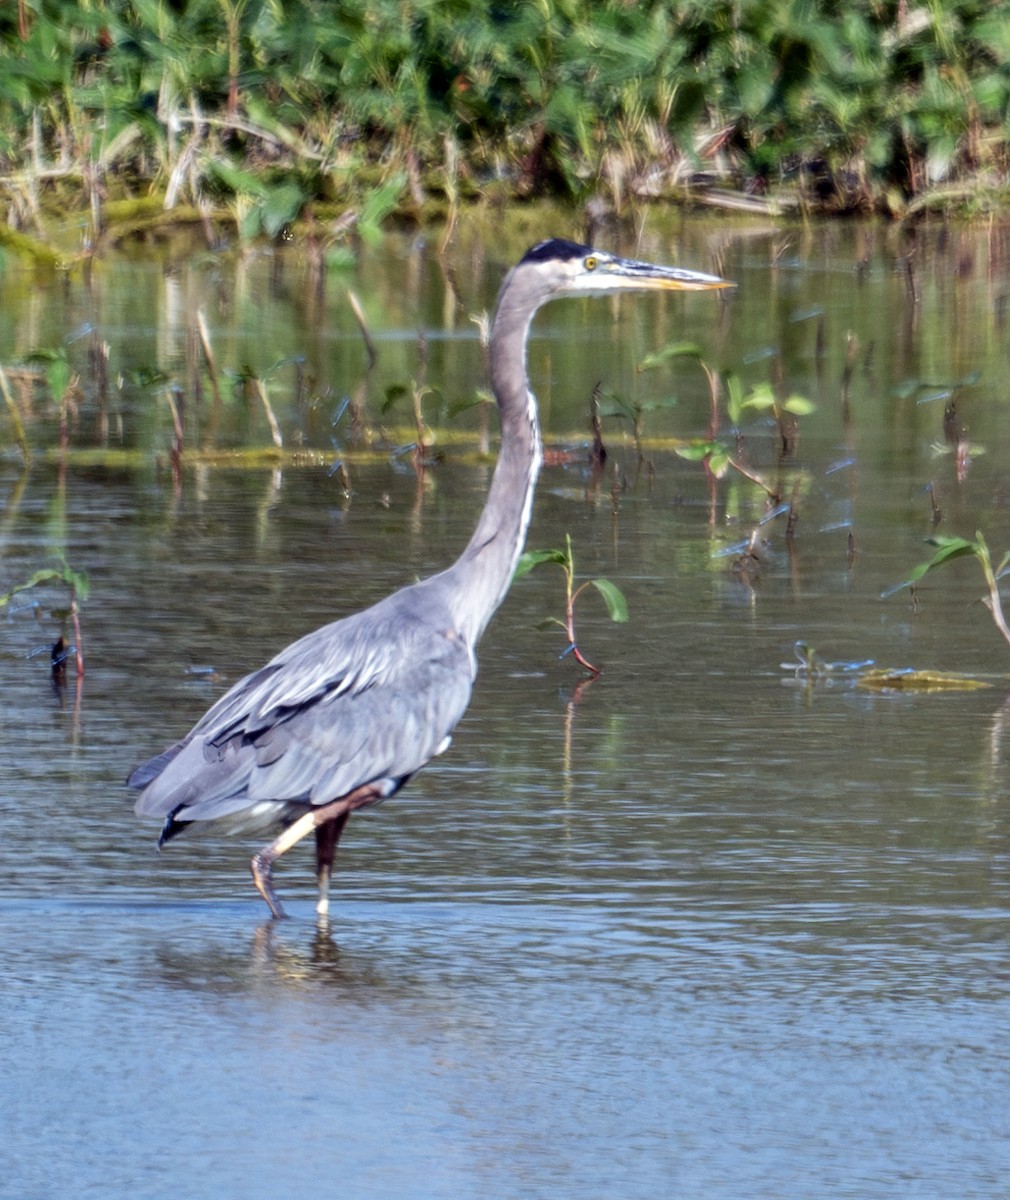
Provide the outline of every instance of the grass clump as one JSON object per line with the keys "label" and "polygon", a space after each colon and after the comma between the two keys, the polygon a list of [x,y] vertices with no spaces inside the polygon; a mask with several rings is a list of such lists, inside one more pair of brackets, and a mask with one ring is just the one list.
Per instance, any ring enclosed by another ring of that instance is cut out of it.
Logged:
{"label": "grass clump", "polygon": [[75,204],[87,214],[87,239],[99,238],[110,218],[109,201],[156,195],[163,207],[225,212],[244,236],[275,236],[310,211],[344,213],[396,181],[384,204],[420,215],[435,204],[447,209],[492,190],[507,199],[553,194],[583,200],[600,193],[618,209],[630,198],[684,195],[724,204],[726,188],[750,204],[781,204],[785,188],[794,204],[835,210],[874,209],[900,214],[929,211],[929,196],[997,200],[1008,162],[1005,128],[1010,109],[1010,35],[1003,10],[962,0],[931,6],[882,5],[860,0],[844,6],[784,0],[682,4],[548,0],[535,4],[491,6],[472,0],[351,0],[338,6],[309,0],[197,0],[188,3],[20,0],[0,14],[0,166],[7,227],[39,235],[53,201]]}

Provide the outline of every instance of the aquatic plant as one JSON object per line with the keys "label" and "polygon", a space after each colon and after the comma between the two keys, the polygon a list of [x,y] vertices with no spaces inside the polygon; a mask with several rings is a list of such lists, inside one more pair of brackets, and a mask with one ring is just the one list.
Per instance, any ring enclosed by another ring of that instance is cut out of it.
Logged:
{"label": "aquatic plant", "polygon": [[978,562],[985,580],[987,593],[981,600],[989,611],[998,630],[1006,642],[1010,646],[1010,629],[1004,615],[998,582],[1010,571],[1010,551],[1006,552],[995,568],[988,545],[981,531],[976,531],[974,539],[953,536],[935,535],[926,540],[938,549],[931,559],[917,565],[903,582],[885,591],[885,598],[908,586],[914,592],[916,583],[930,571],[958,558],[971,557]]}
{"label": "aquatic plant", "polygon": [[561,566],[565,579],[565,620],[552,617],[547,619],[546,625],[557,625],[565,630],[569,643],[560,658],[570,655],[595,678],[601,673],[600,669],[585,658],[579,647],[575,631],[575,605],[579,597],[587,588],[592,587],[602,596],[611,620],[620,623],[628,621],[628,610],[625,598],[620,589],[606,578],[592,578],[575,586],[576,574],[570,534],[566,534],[565,548],[529,551],[524,552],[519,559],[513,577],[514,582],[538,566],[549,562]]}
{"label": "aquatic plant", "polygon": [[811,414],[816,407],[811,400],[793,393],[784,400],[779,400],[771,383],[763,382],[753,387],[745,398],[737,378],[731,375],[727,375],[728,398],[727,412],[732,426],[738,431],[742,416],[748,411],[769,414],[774,421],[777,432],[780,457],[790,457],[794,451],[796,434],[796,418]]}
{"label": "aquatic plant", "polygon": [[61,451],[66,452],[69,446],[69,435],[70,415],[80,397],[79,378],[72,367],[65,344],[51,349],[38,349],[27,356],[27,362],[42,367],[45,381],[59,411],[59,436]]}
{"label": "aquatic plant", "polygon": [[430,397],[441,399],[440,393],[419,380],[413,379],[409,385],[395,384],[388,388],[380,411],[384,417],[403,399],[410,398],[415,434],[415,441],[405,449],[412,453],[415,470],[422,471],[429,463],[429,433],[424,414],[424,402]]}
{"label": "aquatic plant", "polygon": [[273,444],[278,450],[283,448],[283,437],[270,400],[268,389],[268,378],[279,369],[292,364],[300,367],[302,360],[297,356],[288,356],[277,361],[265,371],[258,374],[246,363],[235,372],[225,372],[232,375],[234,391],[247,401],[253,394],[259,399],[269,426]]}
{"label": "aquatic plant", "polygon": [[[594,437],[599,439],[598,421],[600,417],[614,417],[628,421],[631,426],[639,468],[645,466],[650,473],[654,470],[643,449],[644,424],[648,413],[675,408],[678,402],[674,396],[655,396],[640,400],[611,393],[600,404],[598,394],[594,393],[591,414],[594,424]],[[699,364],[708,379],[713,406],[712,437],[718,424],[715,411],[718,395],[718,378],[704,358],[700,346],[689,342],[675,342],[645,356],[637,365],[636,372],[640,373],[655,369],[675,359],[686,358]]]}
{"label": "aquatic plant", "polygon": [[643,448],[644,425],[647,414],[672,408],[677,405],[677,399],[671,396],[662,396],[643,399],[633,399],[614,393],[607,393],[597,408],[598,417],[623,419],[630,425],[639,468],[644,467],[651,473],[652,465]]}
{"label": "aquatic plant", "polygon": [[[80,618],[80,606],[87,598],[89,590],[88,576],[72,567],[63,559],[58,567],[39,569],[21,583],[0,595],[0,608],[8,608],[14,597],[35,589],[57,585],[65,590],[67,601],[65,606],[56,606],[48,610],[48,615],[60,622],[60,635],[51,648],[51,659],[54,675],[65,669],[65,662],[72,654],[76,667],[76,672],[79,677],[84,675],[84,662]],[[73,634],[74,643],[67,642],[68,625]]]}
{"label": "aquatic plant", "polygon": [[[778,455],[780,459],[790,457],[795,447],[796,420],[815,411],[816,406],[809,399],[794,393],[784,400],[779,400],[772,385],[766,381],[756,385],[745,395],[741,380],[734,372],[726,371],[718,375],[704,363],[713,396],[713,417],[708,438],[695,440],[677,448],[677,455],[690,461],[701,461],[715,479],[722,478],[728,470],[732,469],[760,487],[771,501],[777,504],[782,498],[760,475],[745,464],[742,458],[743,441],[742,422],[748,412],[767,413],[772,417],[777,435]],[[732,444],[718,436],[717,402],[719,381],[724,385],[727,396],[726,411],[733,438]]]}

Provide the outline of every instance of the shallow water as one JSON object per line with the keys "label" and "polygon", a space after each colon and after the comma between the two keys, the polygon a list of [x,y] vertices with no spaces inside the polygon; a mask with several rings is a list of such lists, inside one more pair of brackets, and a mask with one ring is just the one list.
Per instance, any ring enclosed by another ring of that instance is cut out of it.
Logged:
{"label": "shallow water", "polygon": [[[182,733],[223,688],[299,633],[447,563],[466,540],[487,485],[487,468],[450,449],[419,486],[406,457],[352,461],[349,499],[325,462],[273,470],[210,466],[186,472],[178,489],[152,456],[166,446],[165,412],[141,390],[113,389],[103,426],[89,392],[75,445],[118,428],[142,466],[34,466],[26,482],[13,453],[1,463],[3,586],[23,580],[60,550],[89,576],[83,689],[52,692],[43,654],[54,623],[19,606],[2,628],[3,671],[0,1058],[4,1080],[0,1196],[330,1194],[364,1197],[787,1197],[1002,1196],[1010,1160],[1005,1013],[1010,989],[1006,652],[981,604],[981,574],[960,563],[883,602],[879,593],[929,554],[929,481],[946,511],[940,529],[1009,544],[999,278],[992,235],[917,244],[922,293],[911,308],[900,256],[876,234],[830,231],[784,257],[776,237],[707,228],[680,233],[681,261],[709,269],[713,244],[741,288],[725,313],[705,297],[681,306],[557,306],[541,316],[530,365],[555,440],[569,439],[601,367],[611,387],[649,389],[634,362],[682,333],[681,316],[714,360],[815,399],[794,459],[780,468],[761,422],[745,431],[752,466],[799,489],[794,543],[751,486],[727,477],[711,494],[699,466],[655,447],[642,474],[622,425],[606,426],[612,455],[628,482],[613,513],[610,478],[588,498],[581,461],[544,471],[529,544],[555,546],[570,532],[581,574],[609,576],[627,593],[631,622],[614,627],[589,593],[578,608],[583,648],[605,673],[585,688],[558,635],[536,626],[562,602],[560,574],[543,567],[516,584],[482,645],[479,686],[452,748],[391,802],[353,820],[341,848],[329,928],[316,927],[309,856],[296,850],[277,870],[291,921],[271,924],[247,877],[250,844],[208,836],[154,851],[155,830],[135,822],[122,781],[132,764]],[[328,417],[362,367],[354,328],[329,359],[322,325],[293,325],[289,291],[257,284],[256,263],[246,284],[277,351],[311,343],[317,384],[277,405],[282,429],[341,455],[346,436]],[[994,686],[972,693],[868,693],[842,672],[812,681],[788,664],[800,639],[829,659],[983,673]],[[436,272],[415,263],[418,307],[446,350],[427,359],[428,382],[449,394],[478,386],[480,349],[462,324],[447,338]],[[908,400],[902,381],[948,382],[978,368],[982,378],[955,397],[981,454],[959,483],[953,456],[940,453],[943,402]],[[708,415],[704,379],[674,372],[679,408],[649,413],[647,431],[703,436]],[[156,272],[126,264],[130,305],[105,281],[107,311],[163,312]],[[401,319],[386,383],[417,369],[413,313]],[[154,315],[123,333],[151,355],[178,348]],[[839,391],[846,330],[857,324],[863,351],[847,397]],[[225,413],[226,439],[265,438],[253,411]],[[754,529],[761,558],[748,578],[731,568]],[[102,327],[113,364],[124,350],[119,317]],[[490,268],[471,288],[486,297],[501,274]],[[85,307],[73,284],[60,303]]]}

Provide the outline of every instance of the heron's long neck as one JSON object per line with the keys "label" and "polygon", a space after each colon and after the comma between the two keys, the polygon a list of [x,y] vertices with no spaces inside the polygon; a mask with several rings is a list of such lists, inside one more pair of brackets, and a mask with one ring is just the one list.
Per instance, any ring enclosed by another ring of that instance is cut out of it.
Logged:
{"label": "heron's long neck", "polygon": [[472,538],[457,563],[446,573],[454,576],[457,628],[471,646],[475,645],[507,591],[524,544],[531,514],[534,489],[542,459],[541,438],[536,403],[527,383],[525,358],[527,333],[531,318],[528,303],[519,312],[509,304],[509,287],[505,283],[492,330],[492,385],[499,406],[501,437],[499,456],[487,499]]}

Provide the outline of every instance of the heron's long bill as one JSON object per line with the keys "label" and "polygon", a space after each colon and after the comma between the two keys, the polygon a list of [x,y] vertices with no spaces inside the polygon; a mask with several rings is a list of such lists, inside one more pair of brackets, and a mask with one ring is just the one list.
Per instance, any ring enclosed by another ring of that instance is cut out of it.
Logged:
{"label": "heron's long bill", "polygon": [[[588,258],[584,264],[589,273],[583,276],[586,293],[639,290],[668,290],[689,291],[721,289],[735,286],[732,282],[716,276],[671,266],[666,266],[613,256],[599,254]],[[595,266],[589,266],[595,258]]]}

